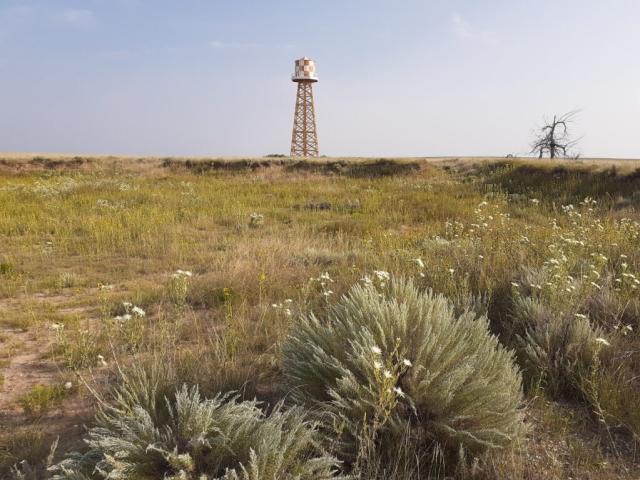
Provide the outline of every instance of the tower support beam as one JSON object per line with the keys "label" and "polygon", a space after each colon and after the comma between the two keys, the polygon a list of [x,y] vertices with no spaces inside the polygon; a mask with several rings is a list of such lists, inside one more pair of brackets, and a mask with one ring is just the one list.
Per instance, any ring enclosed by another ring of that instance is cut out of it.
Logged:
{"label": "tower support beam", "polygon": [[302,80],[297,82],[297,92],[290,155],[292,157],[317,157],[319,152],[316,125],[316,121],[312,89],[313,81]]}

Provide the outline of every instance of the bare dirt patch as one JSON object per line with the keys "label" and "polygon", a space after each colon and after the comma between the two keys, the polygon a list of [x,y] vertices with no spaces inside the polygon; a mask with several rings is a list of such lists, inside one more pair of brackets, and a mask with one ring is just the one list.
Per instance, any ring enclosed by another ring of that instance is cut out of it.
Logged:
{"label": "bare dirt patch", "polygon": [[2,329],[3,345],[12,345],[15,351],[10,357],[7,365],[3,372],[4,381],[0,389],[0,413],[15,410],[15,401],[22,395],[37,385],[49,385],[55,383],[60,376],[60,369],[56,363],[43,357],[43,353],[49,350],[50,346],[48,342],[38,338],[35,334],[15,329]]}

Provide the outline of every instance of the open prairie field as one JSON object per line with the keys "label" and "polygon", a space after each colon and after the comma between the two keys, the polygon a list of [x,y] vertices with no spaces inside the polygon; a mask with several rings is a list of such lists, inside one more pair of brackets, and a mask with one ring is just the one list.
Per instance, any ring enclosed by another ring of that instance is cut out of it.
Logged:
{"label": "open prairie field", "polygon": [[364,479],[473,478],[482,479],[639,479],[637,441],[640,429],[640,161],[543,161],[512,159],[327,159],[308,161],[283,158],[223,159],[40,157],[0,158],[0,478],[125,478],[326,479],[349,475]]}

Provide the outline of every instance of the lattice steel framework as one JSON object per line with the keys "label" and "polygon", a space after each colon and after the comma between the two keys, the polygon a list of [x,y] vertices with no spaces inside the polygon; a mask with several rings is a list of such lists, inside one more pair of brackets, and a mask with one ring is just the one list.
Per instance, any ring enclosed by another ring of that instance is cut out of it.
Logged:
{"label": "lattice steel framework", "polygon": [[295,80],[298,84],[291,145],[290,157],[317,157],[319,153],[312,86],[315,80]]}

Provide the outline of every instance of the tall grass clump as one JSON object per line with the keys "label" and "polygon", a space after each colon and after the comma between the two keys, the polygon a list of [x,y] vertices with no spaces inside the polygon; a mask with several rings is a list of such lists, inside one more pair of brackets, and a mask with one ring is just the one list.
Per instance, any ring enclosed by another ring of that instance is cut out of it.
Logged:
{"label": "tall grass clump", "polygon": [[197,387],[183,386],[169,395],[162,394],[166,387],[158,376],[139,370],[126,379],[116,393],[116,402],[112,405],[102,407],[97,416],[97,426],[89,430],[86,440],[89,450],[83,454],[74,453],[52,468],[55,480],[103,479],[127,479],[270,480],[275,479],[318,480],[339,478],[338,462],[320,450],[315,422],[309,421],[301,407],[284,410],[280,404],[267,416],[256,401],[240,401],[232,394],[219,394],[211,399],[202,398]]}
{"label": "tall grass clump", "polygon": [[312,313],[302,317],[293,325],[288,339],[283,348],[283,370],[292,387],[291,397],[294,401],[326,412],[331,436],[337,436],[342,456],[358,465],[366,465],[374,458],[393,458],[396,446],[409,437],[418,447],[417,453],[427,457],[447,459],[478,455],[487,450],[508,446],[523,433],[522,415],[519,409],[522,401],[521,375],[514,363],[513,354],[498,343],[497,338],[489,333],[487,318],[468,311],[456,316],[454,305],[443,296],[417,289],[411,281],[394,279],[384,287],[376,287],[372,284],[356,285],[320,318]]}
{"label": "tall grass clump", "polygon": [[513,324],[522,329],[522,335],[517,335],[518,353],[525,376],[530,386],[541,387],[551,398],[576,398],[582,396],[584,382],[598,366],[599,352],[605,340],[600,329],[592,326],[586,315],[556,312],[538,298],[517,296],[514,302]]}

